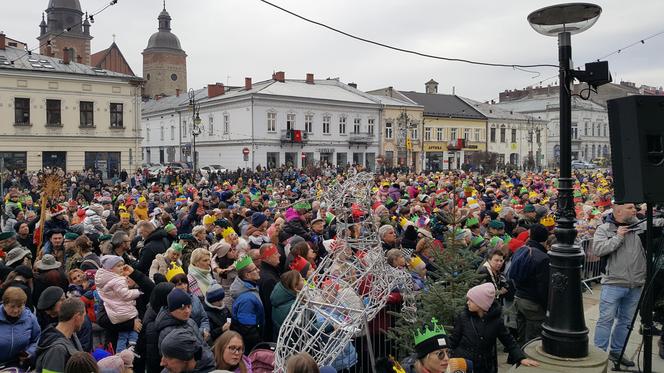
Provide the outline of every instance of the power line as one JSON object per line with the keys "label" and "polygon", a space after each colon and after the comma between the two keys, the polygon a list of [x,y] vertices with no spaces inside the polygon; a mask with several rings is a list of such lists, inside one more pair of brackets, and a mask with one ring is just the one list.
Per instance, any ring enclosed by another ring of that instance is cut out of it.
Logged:
{"label": "power line", "polygon": [[[15,59],[11,61],[12,64],[18,60],[26,56],[31,54],[35,50],[41,48],[42,46],[50,44],[51,40],[52,40],[68,32],[73,28],[82,24],[84,21],[79,21],[79,22],[71,25],[63,29],[63,31],[50,38],[44,43],[39,43],[36,48],[29,49],[23,54]],[[95,16],[101,13],[111,6],[117,4],[118,0],[111,0],[109,3],[96,12],[92,13],[88,16],[86,12],[86,20],[89,18],[94,23],[94,16]]]}
{"label": "power line", "polygon": [[305,17],[282,7],[265,0],[258,0],[281,11],[289,14],[305,21],[319,26],[343,35],[357,40],[389,49],[405,53],[417,55],[423,57],[454,62],[459,62],[476,65],[496,67],[503,67],[517,69],[540,67],[549,67],[558,68],[558,65],[548,64],[534,64],[530,65],[514,64],[507,64],[484,62],[465,59],[439,56],[429,54],[403,48],[393,46],[368,39],[351,34],[317,21]]}
{"label": "power line", "polygon": [[656,37],[664,34],[664,30],[659,32],[658,32],[642,39],[636,41],[626,46],[616,50],[604,56],[597,59],[597,61],[599,61],[616,54],[618,54],[625,50],[640,44],[645,44],[645,41]]}

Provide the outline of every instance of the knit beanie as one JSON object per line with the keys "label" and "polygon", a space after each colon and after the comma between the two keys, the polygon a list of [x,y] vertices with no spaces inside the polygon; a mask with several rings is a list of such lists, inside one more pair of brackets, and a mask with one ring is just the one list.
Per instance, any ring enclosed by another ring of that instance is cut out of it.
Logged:
{"label": "knit beanie", "polygon": [[160,350],[162,356],[173,358],[183,361],[188,361],[194,359],[198,351],[199,355],[202,347],[196,336],[194,336],[192,332],[185,328],[178,328],[173,330],[162,340]]}
{"label": "knit beanie", "polygon": [[184,307],[192,304],[192,300],[189,294],[182,290],[178,288],[174,288],[169,294],[167,298],[167,303],[169,312],[171,312]]}
{"label": "knit beanie", "polygon": [[225,290],[220,284],[216,283],[209,287],[207,292],[206,295],[206,299],[208,303],[212,303],[223,300],[225,296]]}
{"label": "knit beanie", "polygon": [[103,255],[101,259],[101,263],[103,268],[107,270],[111,270],[113,268],[119,263],[124,263],[124,259],[122,257],[114,255]]}
{"label": "knit beanie", "polygon": [[266,215],[262,213],[254,213],[251,217],[251,221],[253,226],[256,227],[258,227],[264,223],[267,219]]}
{"label": "knit beanie", "polygon": [[479,285],[472,288],[467,292],[467,298],[477,305],[481,309],[486,312],[489,310],[495,299],[495,286],[491,283],[486,283]]}

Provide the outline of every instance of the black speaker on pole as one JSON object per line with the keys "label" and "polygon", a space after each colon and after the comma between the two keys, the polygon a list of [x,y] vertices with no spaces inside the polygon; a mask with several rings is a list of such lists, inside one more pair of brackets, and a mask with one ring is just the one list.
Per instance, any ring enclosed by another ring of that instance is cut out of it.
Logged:
{"label": "black speaker on pole", "polygon": [[651,202],[664,202],[664,96],[643,96],[639,95],[607,100],[610,132],[611,154],[614,183],[614,194],[616,202],[624,203]]}

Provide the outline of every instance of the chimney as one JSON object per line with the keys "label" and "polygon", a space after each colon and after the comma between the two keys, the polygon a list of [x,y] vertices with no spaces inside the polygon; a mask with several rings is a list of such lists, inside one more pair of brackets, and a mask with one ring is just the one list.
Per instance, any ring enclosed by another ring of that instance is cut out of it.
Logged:
{"label": "chimney", "polygon": [[252,88],[252,78],[250,77],[245,77],[245,90],[251,90]]}
{"label": "chimney", "polygon": [[312,73],[307,73],[306,76],[306,83],[309,84],[314,84],[314,74]]}
{"label": "chimney", "polygon": [[3,31],[0,31],[0,50],[5,50],[6,44],[6,39],[5,35]]}
{"label": "chimney", "polygon": [[180,89],[178,88],[176,88],[176,97],[179,97],[180,93]]}
{"label": "chimney", "polygon": [[280,82],[285,82],[285,72],[281,71],[280,71],[273,73],[273,80]]}
{"label": "chimney", "polygon": [[357,89],[357,83],[351,82],[352,83],[348,83],[348,87],[349,86],[353,88]]}
{"label": "chimney", "polygon": [[222,95],[225,93],[225,88],[223,84],[221,83],[218,83],[214,84],[209,84],[208,87],[208,98],[211,98]]}
{"label": "chimney", "polygon": [[66,65],[70,64],[70,59],[69,48],[64,48],[63,51],[63,58],[62,63]]}

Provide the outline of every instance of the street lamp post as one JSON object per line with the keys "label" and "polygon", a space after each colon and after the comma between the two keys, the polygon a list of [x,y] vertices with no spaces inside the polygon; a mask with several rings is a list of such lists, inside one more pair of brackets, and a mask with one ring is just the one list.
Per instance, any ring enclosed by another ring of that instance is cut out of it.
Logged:
{"label": "street lamp post", "polygon": [[197,164],[196,141],[196,137],[201,134],[201,127],[200,129],[201,120],[199,114],[200,108],[200,104],[197,102],[194,89],[193,88],[188,91],[189,103],[189,107],[192,112],[192,155],[193,177],[195,181],[198,171]]}
{"label": "street lamp post", "polygon": [[607,355],[595,348],[589,349],[588,332],[585,321],[581,290],[581,270],[585,255],[580,246],[575,244],[577,233],[575,226],[575,213],[573,199],[573,181],[571,173],[571,83],[575,77],[581,79],[571,68],[571,35],[585,31],[595,23],[601,13],[601,8],[596,5],[584,3],[572,3],[555,5],[537,10],[528,16],[528,21],[535,31],[544,35],[558,37],[559,67],[560,168],[555,233],[557,241],[549,252],[550,262],[550,274],[547,316],[542,328],[542,339],[525,347],[527,355],[543,362],[541,370],[557,370],[574,367],[576,371],[606,371]]}

